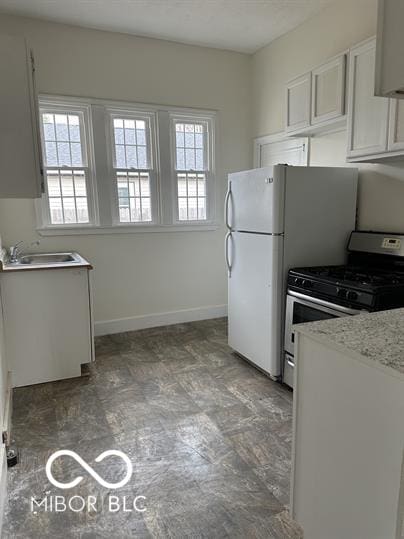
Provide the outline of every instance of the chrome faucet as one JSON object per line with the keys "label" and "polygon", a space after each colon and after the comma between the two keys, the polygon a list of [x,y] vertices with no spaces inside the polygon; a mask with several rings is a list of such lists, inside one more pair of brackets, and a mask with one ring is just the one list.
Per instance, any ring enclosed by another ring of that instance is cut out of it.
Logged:
{"label": "chrome faucet", "polygon": [[[9,252],[9,262],[12,263],[17,263],[22,253],[22,249],[18,247],[25,242],[22,240],[11,246],[10,245]],[[38,240],[33,242],[29,245],[29,247],[33,246],[37,246],[41,243]]]}

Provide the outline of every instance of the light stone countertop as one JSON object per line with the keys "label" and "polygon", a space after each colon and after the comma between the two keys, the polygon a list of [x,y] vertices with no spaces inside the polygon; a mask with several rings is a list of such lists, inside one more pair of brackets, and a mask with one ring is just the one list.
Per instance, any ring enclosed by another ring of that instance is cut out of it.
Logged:
{"label": "light stone countertop", "polygon": [[311,337],[324,343],[329,344],[353,356],[365,358],[367,363],[379,367],[392,369],[404,376],[404,308],[389,310],[331,319],[322,321],[299,324],[293,326],[294,331]]}

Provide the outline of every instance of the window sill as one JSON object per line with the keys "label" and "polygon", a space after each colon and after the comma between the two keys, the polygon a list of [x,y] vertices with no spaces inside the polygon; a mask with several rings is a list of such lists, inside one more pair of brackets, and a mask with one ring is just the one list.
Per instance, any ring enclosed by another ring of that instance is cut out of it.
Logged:
{"label": "window sill", "polygon": [[181,225],[146,225],[124,226],[120,225],[116,226],[94,226],[72,227],[49,227],[45,228],[41,227],[36,229],[39,235],[44,236],[64,236],[87,235],[104,235],[115,234],[148,233],[175,232],[193,232],[197,231],[201,232],[210,231],[214,231],[219,229],[219,224],[210,222],[212,223],[187,224]]}

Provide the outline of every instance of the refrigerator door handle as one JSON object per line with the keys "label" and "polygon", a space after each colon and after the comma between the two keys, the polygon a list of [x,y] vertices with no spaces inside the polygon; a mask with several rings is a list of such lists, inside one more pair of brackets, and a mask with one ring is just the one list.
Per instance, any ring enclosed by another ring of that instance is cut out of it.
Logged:
{"label": "refrigerator door handle", "polygon": [[225,256],[228,273],[228,277],[230,278],[231,276],[232,266],[230,262],[229,251],[229,247],[228,249],[229,243],[229,239],[230,241],[232,234],[230,230],[226,235],[225,240]]}
{"label": "refrigerator door handle", "polygon": [[228,188],[225,199],[225,223],[228,230],[231,230],[231,225],[229,222],[229,204],[231,193],[231,181],[229,181]]}

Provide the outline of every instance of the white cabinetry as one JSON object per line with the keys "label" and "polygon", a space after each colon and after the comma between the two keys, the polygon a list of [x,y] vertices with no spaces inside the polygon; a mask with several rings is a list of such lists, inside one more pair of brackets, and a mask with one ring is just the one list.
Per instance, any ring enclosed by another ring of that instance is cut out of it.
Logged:
{"label": "white cabinetry", "polygon": [[349,83],[348,139],[348,161],[375,161],[383,159],[397,159],[404,156],[404,102],[382,97],[374,96],[375,59],[376,49],[376,41],[374,37],[351,49],[350,54]]}
{"label": "white cabinetry", "polygon": [[290,81],[286,86],[286,132],[293,136],[313,134],[329,131],[344,124],[346,120],[345,112],[346,62],[346,54],[344,53],[331,59],[307,73]]}
{"label": "white cabinetry", "polygon": [[311,91],[311,73],[307,73],[294,79],[287,84],[286,89],[286,131],[289,133],[303,130],[310,125],[310,113]]}
{"label": "white cabinetry", "polygon": [[37,198],[41,196],[41,173],[37,113],[37,103],[35,93],[33,53],[28,49],[24,39],[17,36],[0,35],[0,47],[1,51],[0,60],[1,79],[0,90],[0,115],[1,119],[0,140],[0,198],[12,197],[19,198]]}
{"label": "white cabinetry", "polygon": [[93,355],[93,333],[91,316],[90,277],[88,268],[71,268],[67,269],[54,269],[1,272],[0,281],[4,312],[4,328],[6,351],[9,368],[12,374],[12,385],[15,387],[80,376],[82,364],[92,361]]}
{"label": "white cabinetry", "polygon": [[305,537],[312,539],[395,539],[403,537],[404,481],[403,471],[404,427],[404,376],[366,364],[366,360],[337,349],[335,344],[328,345],[298,332],[295,347],[297,352],[294,403],[294,427],[291,504],[291,515],[303,528]]}
{"label": "white cabinetry", "polygon": [[345,83],[346,61],[346,55],[343,54],[325,63],[312,71],[312,96],[311,119],[311,124],[315,125],[320,123],[342,117],[345,113]]}

